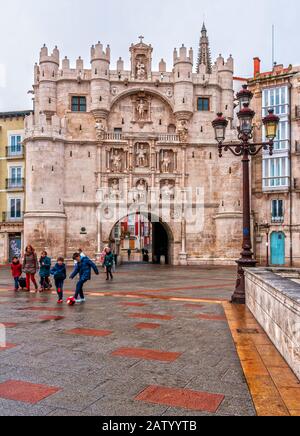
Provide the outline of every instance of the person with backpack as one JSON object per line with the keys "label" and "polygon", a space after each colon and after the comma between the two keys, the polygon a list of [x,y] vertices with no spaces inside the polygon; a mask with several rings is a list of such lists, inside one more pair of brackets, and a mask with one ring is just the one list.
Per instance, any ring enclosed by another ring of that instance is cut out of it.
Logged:
{"label": "person with backpack", "polygon": [[107,275],[106,281],[109,281],[109,278],[113,279],[112,269],[114,264],[114,257],[112,252],[110,248],[106,248],[106,253],[103,264],[106,269],[106,277]]}
{"label": "person with backpack", "polygon": [[74,279],[79,274],[79,280],[76,287],[75,298],[77,304],[84,303],[86,300],[84,294],[83,287],[87,281],[91,280],[91,274],[92,268],[96,275],[99,275],[99,271],[96,265],[87,256],[81,257],[80,253],[75,253],[73,256],[73,260],[77,262],[74,270],[69,279]]}

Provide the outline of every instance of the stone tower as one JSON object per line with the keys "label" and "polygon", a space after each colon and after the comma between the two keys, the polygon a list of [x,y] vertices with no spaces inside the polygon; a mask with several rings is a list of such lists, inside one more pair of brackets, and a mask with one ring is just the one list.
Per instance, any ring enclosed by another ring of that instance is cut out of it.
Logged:
{"label": "stone tower", "polygon": [[211,52],[210,51],[209,40],[207,34],[207,30],[204,22],[201,33],[201,34],[197,64],[197,73],[201,72],[200,71],[200,66],[205,64],[206,68],[206,73],[211,74],[212,72]]}

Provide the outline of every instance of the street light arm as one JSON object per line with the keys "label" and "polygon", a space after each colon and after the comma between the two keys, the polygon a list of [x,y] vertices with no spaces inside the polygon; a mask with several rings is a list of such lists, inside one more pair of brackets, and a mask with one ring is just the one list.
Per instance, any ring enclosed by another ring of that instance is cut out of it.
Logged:
{"label": "street light arm", "polygon": [[252,143],[246,142],[239,144],[235,145],[231,143],[219,143],[219,156],[222,157],[223,155],[223,149],[225,152],[230,151],[233,155],[238,157],[243,156],[244,152],[247,151],[249,155],[254,156],[256,156],[262,149],[266,151],[269,149],[271,157],[273,154],[274,143],[275,142],[271,141],[270,142],[256,143]]}

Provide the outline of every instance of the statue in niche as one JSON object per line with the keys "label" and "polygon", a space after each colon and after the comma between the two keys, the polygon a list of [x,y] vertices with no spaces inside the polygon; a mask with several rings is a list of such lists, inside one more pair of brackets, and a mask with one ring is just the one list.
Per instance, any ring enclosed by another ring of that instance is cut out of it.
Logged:
{"label": "statue in niche", "polygon": [[147,106],[144,99],[140,99],[138,103],[137,102],[137,106],[138,120],[140,121],[144,121],[145,119],[146,112],[147,108]]}
{"label": "statue in niche", "polygon": [[137,167],[142,168],[144,168],[148,166],[148,152],[144,145],[145,144],[137,144],[136,157],[136,159]]}
{"label": "statue in niche", "polygon": [[174,185],[169,180],[165,180],[164,183],[161,188],[161,195],[162,199],[167,200],[174,198]]}
{"label": "statue in niche", "polygon": [[121,193],[119,185],[119,180],[117,179],[115,179],[111,182],[110,187],[109,198],[113,200],[115,200],[120,199],[121,195]]}
{"label": "statue in niche", "polygon": [[111,157],[112,166],[112,170],[115,172],[121,172],[122,168],[122,156],[120,151],[116,150],[114,150]]}
{"label": "statue in niche", "polygon": [[147,183],[145,180],[139,180],[136,186],[136,191],[135,200],[141,202],[145,202],[146,200],[147,192],[148,188]]}
{"label": "statue in niche", "polygon": [[170,173],[171,169],[171,158],[169,152],[164,152],[163,157],[161,163],[162,172],[165,173]]}
{"label": "statue in niche", "polygon": [[185,143],[187,142],[188,138],[188,127],[187,122],[186,120],[182,120],[178,122],[177,127],[177,132],[179,136],[180,140],[180,142]]}
{"label": "statue in niche", "polygon": [[140,80],[145,80],[146,78],[146,68],[142,58],[139,58],[137,65],[137,79]]}

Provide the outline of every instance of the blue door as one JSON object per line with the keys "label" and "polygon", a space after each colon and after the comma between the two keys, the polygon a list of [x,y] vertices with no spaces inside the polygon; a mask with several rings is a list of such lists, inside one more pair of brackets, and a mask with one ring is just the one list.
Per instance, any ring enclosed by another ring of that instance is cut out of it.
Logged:
{"label": "blue door", "polygon": [[285,237],[284,233],[280,232],[273,232],[271,236],[271,264],[280,266],[285,265]]}

